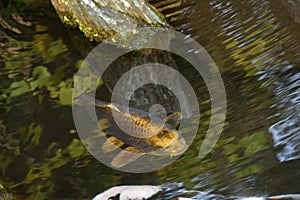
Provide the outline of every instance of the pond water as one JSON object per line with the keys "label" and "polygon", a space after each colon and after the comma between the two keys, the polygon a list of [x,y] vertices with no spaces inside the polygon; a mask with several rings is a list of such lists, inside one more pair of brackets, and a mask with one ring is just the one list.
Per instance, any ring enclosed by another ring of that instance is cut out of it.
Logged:
{"label": "pond water", "polygon": [[[203,159],[197,158],[201,142],[209,123],[210,117],[209,95],[200,75],[195,74],[191,66],[180,58],[172,57],[171,61],[176,64],[177,70],[184,75],[193,87],[198,98],[201,114],[200,125],[196,139],[180,159],[157,171],[139,174],[121,172],[103,165],[87,152],[78,137],[73,120],[71,102],[73,78],[85,56],[94,44],[85,39],[78,30],[64,27],[51,9],[42,9],[38,12],[16,5],[1,5],[1,15],[9,24],[18,29],[0,29],[0,50],[1,54],[0,71],[0,184],[26,199],[90,199],[98,193],[113,186],[133,184],[165,184],[165,189],[156,199],[171,199],[177,196],[194,196],[191,190],[226,196],[270,195],[292,193],[300,193],[300,39],[300,25],[295,23],[279,0],[252,0],[240,2],[211,0],[197,1],[187,0],[178,7],[161,10],[175,29],[192,37],[204,47],[219,68],[226,88],[227,104],[227,113],[225,126],[219,140],[210,153]],[[97,93],[102,100],[108,100],[111,95],[109,79],[113,81],[113,77],[108,77]],[[116,70],[130,64],[132,59],[115,61]],[[17,13],[24,19],[14,20],[10,13]],[[205,195],[198,198],[209,199],[214,197]],[[24,24],[23,20],[33,24]]]}

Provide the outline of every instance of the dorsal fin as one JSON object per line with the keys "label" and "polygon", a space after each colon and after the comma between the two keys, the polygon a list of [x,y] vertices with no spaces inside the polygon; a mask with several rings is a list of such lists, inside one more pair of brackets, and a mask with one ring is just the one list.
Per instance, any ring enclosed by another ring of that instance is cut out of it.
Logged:
{"label": "dorsal fin", "polygon": [[95,99],[94,98],[95,104],[97,107],[105,107],[110,104],[110,103],[102,101]]}

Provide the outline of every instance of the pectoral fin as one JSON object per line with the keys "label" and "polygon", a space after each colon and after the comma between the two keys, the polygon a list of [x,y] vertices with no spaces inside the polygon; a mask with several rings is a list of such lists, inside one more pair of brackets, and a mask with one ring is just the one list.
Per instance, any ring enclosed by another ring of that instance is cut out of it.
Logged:
{"label": "pectoral fin", "polygon": [[[106,106],[110,104],[111,103],[106,102],[96,99],[93,98],[94,102],[95,106],[98,107],[103,108],[108,107]],[[93,99],[92,98],[92,97],[88,96],[89,99]],[[91,101],[93,100],[89,100]]]}
{"label": "pectoral fin", "polygon": [[115,156],[111,163],[111,165],[117,168],[119,168],[129,164],[141,157],[144,153],[135,147],[130,146],[123,150],[118,154]]}
{"label": "pectoral fin", "polygon": [[117,111],[117,112],[121,112],[120,110],[116,105],[109,103],[97,100],[95,100],[95,106],[101,109],[107,109]]}
{"label": "pectoral fin", "polygon": [[121,112],[119,108],[112,104],[108,104],[106,107],[110,108],[112,110],[119,112]]}
{"label": "pectoral fin", "polygon": [[175,112],[171,114],[166,117],[165,121],[169,124],[173,126],[174,128],[178,128],[182,119],[182,116],[180,112]]}
{"label": "pectoral fin", "polygon": [[117,149],[118,148],[119,148],[123,145],[125,144],[120,140],[115,137],[112,136],[108,138],[107,139],[104,143],[102,147],[102,151],[106,153],[109,152],[111,152]]}

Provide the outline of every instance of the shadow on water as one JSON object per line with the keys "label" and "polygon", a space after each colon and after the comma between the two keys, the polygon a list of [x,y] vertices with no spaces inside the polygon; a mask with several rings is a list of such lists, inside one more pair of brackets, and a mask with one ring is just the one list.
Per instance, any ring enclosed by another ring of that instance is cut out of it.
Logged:
{"label": "shadow on water", "polygon": [[[161,10],[176,29],[195,38],[209,53],[219,68],[226,88],[228,106],[226,124],[219,140],[211,153],[201,161],[197,156],[201,143],[209,124],[210,114],[209,95],[200,75],[196,74],[190,65],[183,60],[166,52],[156,52],[151,58],[138,53],[129,58],[118,60],[110,67],[111,71],[104,78],[104,83],[97,93],[101,99],[108,100],[114,83],[123,72],[140,63],[159,61],[172,66],[183,74],[190,82],[198,97],[201,113],[200,125],[196,139],[185,154],[175,162],[164,168],[154,172],[142,174],[123,173],[109,168],[94,159],[84,148],[77,135],[73,121],[71,107],[71,98],[74,75],[78,69],[83,58],[94,45],[84,38],[77,30],[64,27],[51,9],[35,14],[32,10],[21,5],[1,8],[1,16],[12,27],[0,27],[0,79],[1,83],[0,98],[0,184],[4,185],[27,199],[78,199],[91,198],[95,194],[115,185],[128,184],[156,184],[179,183],[164,192],[162,199],[169,199],[177,195],[193,196],[182,189],[203,191],[223,195],[257,195],[289,193],[299,193],[300,183],[300,141],[300,25],[294,22],[279,0],[267,1],[252,0],[243,2],[231,1],[185,1]],[[169,112],[178,108],[161,96],[151,97],[143,92],[153,88],[160,93],[166,90],[158,86],[145,87],[137,92],[132,104],[145,110],[148,106],[139,102],[156,101],[166,103]],[[12,13],[16,13],[24,19],[14,19]],[[159,1],[153,1],[152,4],[159,6]]]}

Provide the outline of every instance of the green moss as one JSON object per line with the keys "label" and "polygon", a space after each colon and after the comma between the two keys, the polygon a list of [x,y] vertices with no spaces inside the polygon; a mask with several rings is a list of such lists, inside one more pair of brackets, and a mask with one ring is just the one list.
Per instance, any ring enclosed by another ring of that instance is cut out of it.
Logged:
{"label": "green moss", "polygon": [[[71,10],[70,9],[69,13],[62,13],[58,10],[58,14],[60,17],[62,22],[73,27],[77,27],[83,32],[85,36],[91,39],[91,40],[100,41],[104,40],[116,34],[116,31],[112,30],[111,31],[103,30],[105,29],[100,27],[96,29],[92,27],[84,22],[81,21],[80,18],[73,14],[70,14]],[[126,13],[112,7],[112,9],[135,20],[137,25],[139,26],[143,26],[147,25],[153,27],[160,27],[164,26],[168,27],[168,25],[165,20],[164,16],[153,6],[149,4],[146,5],[154,12],[156,16],[152,17],[154,18],[158,17],[160,19],[153,22],[155,23],[149,24],[141,17],[136,16],[136,14],[132,13]],[[101,8],[101,5],[96,5],[100,8]]]}

